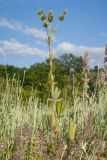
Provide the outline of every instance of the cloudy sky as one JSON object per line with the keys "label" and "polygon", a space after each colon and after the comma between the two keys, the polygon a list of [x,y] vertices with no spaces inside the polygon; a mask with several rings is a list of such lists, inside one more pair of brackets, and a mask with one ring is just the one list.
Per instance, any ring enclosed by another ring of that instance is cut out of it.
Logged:
{"label": "cloudy sky", "polygon": [[28,67],[36,62],[40,62],[47,58],[48,54],[47,49],[46,38],[46,34],[45,30],[41,27],[41,23],[37,15],[37,11],[42,8],[47,12],[52,8],[55,12],[56,19],[54,24],[57,23],[58,16],[60,12],[67,8],[69,12],[64,21],[59,27],[57,32],[55,36],[55,39],[52,46],[54,51],[55,56],[59,56],[65,53],[72,53],[77,56],[83,55],[88,50],[90,54],[90,65],[92,66],[96,65],[103,66],[104,50],[107,40],[107,24],[106,20],[107,12],[107,0],[0,0],[0,64],[5,64],[14,65],[20,67]]}

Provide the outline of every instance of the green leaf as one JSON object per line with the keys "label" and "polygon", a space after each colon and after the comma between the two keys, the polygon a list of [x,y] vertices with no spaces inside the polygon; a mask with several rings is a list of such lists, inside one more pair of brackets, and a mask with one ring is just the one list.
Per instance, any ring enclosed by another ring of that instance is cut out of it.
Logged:
{"label": "green leaf", "polygon": [[58,101],[60,102],[57,102],[56,108],[56,112],[59,117],[60,115],[61,114],[63,110],[62,101]]}

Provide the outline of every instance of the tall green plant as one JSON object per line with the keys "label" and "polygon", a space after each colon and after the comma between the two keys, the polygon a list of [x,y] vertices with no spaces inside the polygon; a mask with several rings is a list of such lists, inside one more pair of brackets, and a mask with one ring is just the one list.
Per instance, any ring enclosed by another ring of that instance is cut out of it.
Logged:
{"label": "tall green plant", "polygon": [[65,16],[67,13],[67,9],[66,9],[60,14],[57,25],[54,27],[52,27],[52,26],[54,19],[54,11],[51,9],[48,14],[47,16],[46,14],[41,8],[38,12],[38,14],[42,23],[44,28],[46,29],[47,35],[47,42],[48,46],[49,58],[50,69],[49,76],[50,92],[51,96],[49,99],[52,103],[53,109],[52,107],[52,112],[50,116],[51,116],[51,127],[52,129],[55,128],[56,120],[56,116],[57,110],[56,105],[57,107],[62,106],[60,105],[57,106],[57,102],[58,103],[60,103],[61,99],[59,98],[61,93],[61,92],[57,86],[56,87],[55,77],[54,70],[54,66],[53,62],[54,56],[53,52],[51,48],[52,41],[55,39],[55,36],[54,36],[61,21],[62,22],[64,20]]}
{"label": "tall green plant", "polygon": [[54,57],[53,52],[51,48],[52,41],[55,39],[55,36],[54,36],[61,21],[62,22],[64,20],[65,16],[67,13],[67,9],[66,9],[61,13],[63,14],[60,14],[58,22],[56,26],[54,27],[52,27],[52,24],[54,20],[54,11],[52,9],[50,10],[48,15],[46,15],[46,14],[41,8],[38,12],[38,14],[42,23],[44,28],[46,29],[47,35],[47,42],[48,46],[49,58],[50,65],[49,80],[50,85],[51,99],[54,103],[53,102],[54,106],[54,110],[55,109],[55,105],[57,100],[58,100],[59,97],[61,92],[56,85],[54,71],[53,59]]}

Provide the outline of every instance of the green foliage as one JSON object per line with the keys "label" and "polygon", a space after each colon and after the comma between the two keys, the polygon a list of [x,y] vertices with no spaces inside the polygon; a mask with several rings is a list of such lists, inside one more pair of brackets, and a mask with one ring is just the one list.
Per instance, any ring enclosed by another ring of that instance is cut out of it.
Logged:
{"label": "green foliage", "polygon": [[[43,62],[34,64],[29,67],[31,68],[19,68],[12,66],[6,66],[0,65],[0,76],[2,80],[6,78],[7,75],[9,79],[12,80],[13,78],[19,81],[20,81],[21,85],[23,82],[23,87],[25,94],[24,92],[24,97],[29,97],[31,92],[31,88],[32,88],[37,91],[37,96],[41,97],[42,100],[47,97],[49,96],[50,87],[49,84],[50,83],[48,78],[49,76],[49,72],[50,68],[49,59],[48,59]],[[82,72],[83,68],[83,62],[82,57],[77,57],[72,54],[69,53],[68,55],[67,53],[61,56],[56,59],[55,57],[53,60],[53,73],[55,76],[54,78],[58,87],[63,91],[68,93],[68,96],[70,96],[70,85],[69,72],[70,68],[74,68],[75,72],[74,83],[75,89],[78,90],[77,94],[80,95],[82,94],[83,84],[82,78],[83,78]],[[90,73],[89,78],[90,78],[89,87],[90,85],[89,92],[91,94],[93,92],[95,87],[93,82],[94,80],[95,75],[93,71],[93,69]]]}

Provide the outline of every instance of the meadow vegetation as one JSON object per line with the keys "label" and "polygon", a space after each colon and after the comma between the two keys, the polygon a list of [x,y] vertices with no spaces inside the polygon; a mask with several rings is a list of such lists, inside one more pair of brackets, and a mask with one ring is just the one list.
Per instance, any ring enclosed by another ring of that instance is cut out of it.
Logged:
{"label": "meadow vegetation", "polygon": [[[104,69],[99,69],[96,65],[93,70],[88,68],[89,56],[89,52],[85,53],[83,57],[76,57],[71,54],[66,54],[55,60],[51,47],[51,43],[53,39],[59,23],[63,21],[67,13],[66,9],[59,17],[59,21],[56,27],[52,28],[52,23],[54,19],[54,12],[51,10],[47,16],[43,10],[39,10],[38,14],[47,32],[47,40],[49,51],[49,57],[44,63],[32,65],[25,73],[25,68],[20,69],[8,65],[7,68],[3,66],[0,67],[2,71],[1,73],[0,94],[0,160],[107,160],[107,89],[107,46],[105,52],[104,65]],[[8,72],[9,68],[10,67],[16,75],[16,76]],[[38,76],[37,80],[35,77]]]}

